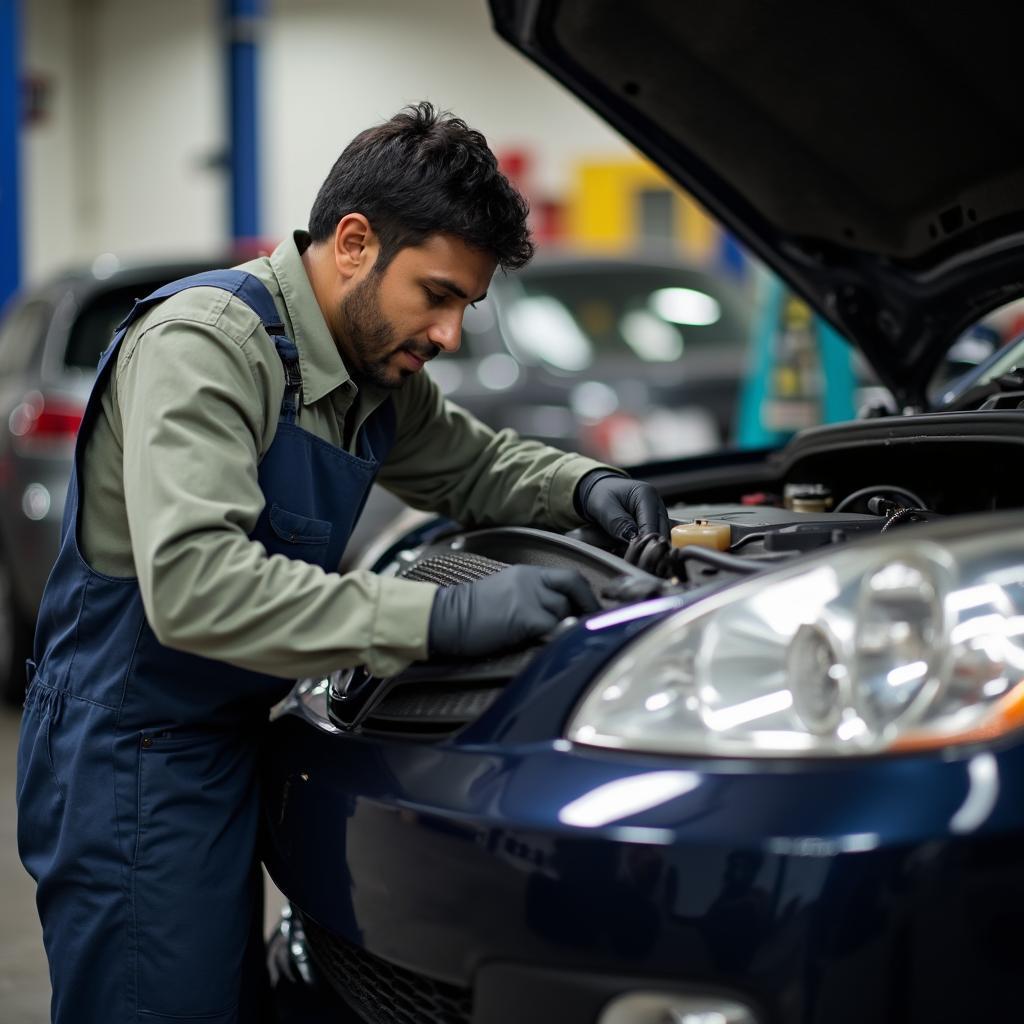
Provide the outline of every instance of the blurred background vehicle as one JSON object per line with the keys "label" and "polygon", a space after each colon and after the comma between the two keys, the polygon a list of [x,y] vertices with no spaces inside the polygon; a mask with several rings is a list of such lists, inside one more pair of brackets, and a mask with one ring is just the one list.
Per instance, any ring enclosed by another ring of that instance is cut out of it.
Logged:
{"label": "blurred background vehicle", "polygon": [[496,277],[486,300],[467,312],[462,347],[453,359],[436,360],[428,368],[443,390],[496,427],[511,427],[525,435],[619,464],[711,451],[730,440],[752,319],[750,290],[742,283],[682,261],[678,256],[641,253],[627,257],[604,257],[547,252],[517,274]]}
{"label": "blurred background vehicle", "polygon": [[108,259],[91,270],[65,273],[15,298],[0,325],[0,691],[8,703],[20,702],[25,680],[24,660],[30,652],[32,632],[41,593],[58,549],[65,496],[76,436],[100,354],[136,297],[141,297],[170,280],[210,268],[210,262],[186,261],[121,269]]}
{"label": "blurred background vehicle", "polygon": [[[508,427],[563,448],[577,448],[618,464],[710,450],[728,440],[749,330],[750,306],[741,285],[667,255],[608,258],[564,254],[545,256],[520,273],[496,279],[487,299],[468,314],[460,352],[429,367],[444,392],[498,429]],[[0,444],[0,683],[7,701],[19,701],[38,602],[57,549],[75,437],[99,356],[133,301],[170,280],[211,268],[215,260],[181,261],[121,268],[109,257],[92,269],[66,273],[16,299],[0,325]],[[404,506],[377,487],[345,558],[348,566]]]}

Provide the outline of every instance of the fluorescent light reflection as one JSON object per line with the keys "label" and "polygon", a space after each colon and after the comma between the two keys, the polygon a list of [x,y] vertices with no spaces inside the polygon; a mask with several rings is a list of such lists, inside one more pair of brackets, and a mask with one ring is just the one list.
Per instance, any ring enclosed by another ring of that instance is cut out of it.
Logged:
{"label": "fluorescent light reflection", "polygon": [[644,707],[651,712],[662,710],[672,703],[674,696],[667,692],[660,692],[647,698],[644,703]]}
{"label": "fluorescent light reflection", "polygon": [[988,615],[979,616],[958,624],[950,631],[950,640],[954,643],[962,643],[986,634],[997,636],[1006,636],[1007,621],[1004,616],[997,613]]}
{"label": "fluorescent light reflection", "polygon": [[928,667],[926,661],[916,661],[907,665],[893,669],[887,673],[886,679],[889,686],[898,687],[920,680],[927,672]]}
{"label": "fluorescent light reflection", "polygon": [[708,727],[716,731],[724,731],[786,710],[793,705],[793,697],[790,690],[781,690],[719,710],[706,712],[704,718]]}
{"label": "fluorescent light reflection", "polygon": [[782,637],[791,637],[801,625],[813,623],[818,618],[822,607],[839,595],[838,579],[832,567],[824,566],[784,581],[780,581],[750,599],[751,610]]}
{"label": "fluorescent light reflection", "polygon": [[867,724],[860,718],[855,716],[848,719],[841,723],[836,730],[836,735],[840,740],[847,741],[863,735],[867,732]]}
{"label": "fluorescent light reflection", "polygon": [[641,813],[693,790],[700,784],[700,778],[695,772],[663,771],[640,774],[603,784],[566,805],[559,812],[558,817],[563,824],[581,827],[599,827]]}
{"label": "fluorescent light reflection", "polygon": [[984,684],[982,689],[985,696],[991,698],[997,697],[1006,692],[1010,685],[1009,681],[1005,676],[991,680]]}
{"label": "fluorescent light reflection", "polygon": [[673,362],[682,356],[684,347],[683,339],[677,329],[670,326],[664,320],[646,311],[640,310],[627,313],[621,318],[619,326],[621,334],[635,355],[646,362]]}
{"label": "fluorescent light reflection", "polygon": [[948,612],[958,612],[977,607],[989,605],[1010,610],[1006,595],[1002,587],[992,583],[987,583],[981,585],[965,588],[949,593],[946,598],[946,607]]}
{"label": "fluorescent light reflection", "polygon": [[650,297],[649,302],[650,308],[662,318],[672,323],[691,326],[707,326],[717,322],[721,315],[721,307],[717,300],[703,292],[686,288],[673,287],[656,290]]}
{"label": "fluorescent light reflection", "polygon": [[481,384],[488,389],[498,391],[510,388],[518,381],[520,374],[519,365],[515,359],[509,355],[501,353],[492,353],[481,360],[477,369],[477,377]]}
{"label": "fluorescent light reflection", "polygon": [[595,616],[586,620],[585,628],[591,631],[595,631],[653,615],[679,604],[676,598],[659,598],[650,601],[628,606]]}
{"label": "fluorescent light reflection", "polygon": [[987,820],[995,806],[999,790],[998,766],[995,758],[991,752],[984,752],[972,758],[967,764],[969,783],[967,795],[963,803],[950,820],[950,830],[955,833],[962,834],[975,831]]}
{"label": "fluorescent light reflection", "polygon": [[558,300],[549,296],[532,296],[522,298],[515,302],[508,311],[508,325],[516,347],[556,368],[572,372],[584,370],[592,362],[593,352],[590,341],[580,329],[569,310]]}

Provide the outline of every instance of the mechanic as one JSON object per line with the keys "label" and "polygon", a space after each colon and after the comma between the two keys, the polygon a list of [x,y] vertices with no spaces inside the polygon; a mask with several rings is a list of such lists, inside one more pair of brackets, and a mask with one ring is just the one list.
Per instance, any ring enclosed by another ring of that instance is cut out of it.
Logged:
{"label": "mechanic", "polygon": [[214,1024],[267,1020],[262,931],[262,877],[256,852],[258,818],[257,749],[270,707],[288,692],[292,680],[362,663],[384,677],[428,656],[482,655],[541,636],[567,616],[596,610],[595,597],[577,572],[522,566],[451,588],[336,569],[374,478],[409,503],[474,525],[525,524],[564,529],[592,521],[620,539],[668,528],[667,514],[654,488],[585,458],[490,429],[445,399],[422,368],[429,358],[458,349],[465,308],[484,297],[494,270],[521,267],[532,255],[524,201],[500,172],[482,135],[423,102],[358,135],[339,157],[314,202],[308,232],[297,231],[267,258],[174,284],[137,303],[104,356],[78,439],[59,555],[42,600],[18,754],[19,850],[34,879],[53,987],[52,1019],[60,1024],[193,1021]]}

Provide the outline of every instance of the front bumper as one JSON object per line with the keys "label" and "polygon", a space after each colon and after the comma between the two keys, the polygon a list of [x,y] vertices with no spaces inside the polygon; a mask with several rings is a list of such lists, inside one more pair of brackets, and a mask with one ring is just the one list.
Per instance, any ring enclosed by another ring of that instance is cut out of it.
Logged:
{"label": "front bumper", "polygon": [[[265,765],[268,865],[276,883],[309,920],[314,956],[324,966],[333,946],[393,968],[393,980],[372,982],[374,990],[411,991],[413,1006],[421,996],[417,983],[443,987],[448,1008],[408,1019],[479,1024],[593,1022],[618,994],[640,990],[719,994],[750,1006],[758,1024],[841,1024],[871,1020],[913,1024],[1015,1017],[1024,916],[1024,747],[859,761],[769,762],[670,759],[590,750],[562,742],[425,744],[363,739],[317,727],[296,708],[273,722]],[[566,826],[558,815],[567,805],[611,781],[657,771],[693,772],[697,784],[679,798],[599,827]],[[337,970],[336,984],[360,967],[350,964]]]}

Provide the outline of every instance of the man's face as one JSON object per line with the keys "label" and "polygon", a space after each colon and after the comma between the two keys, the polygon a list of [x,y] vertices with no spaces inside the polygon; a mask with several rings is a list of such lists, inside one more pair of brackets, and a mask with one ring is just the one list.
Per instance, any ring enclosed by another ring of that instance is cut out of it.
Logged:
{"label": "man's face", "polygon": [[440,352],[455,352],[460,345],[463,315],[466,307],[484,297],[496,264],[495,258],[449,235],[437,234],[418,246],[401,248],[382,275],[369,270],[352,287],[340,304],[336,335],[343,359],[356,378],[386,388],[398,388]]}

